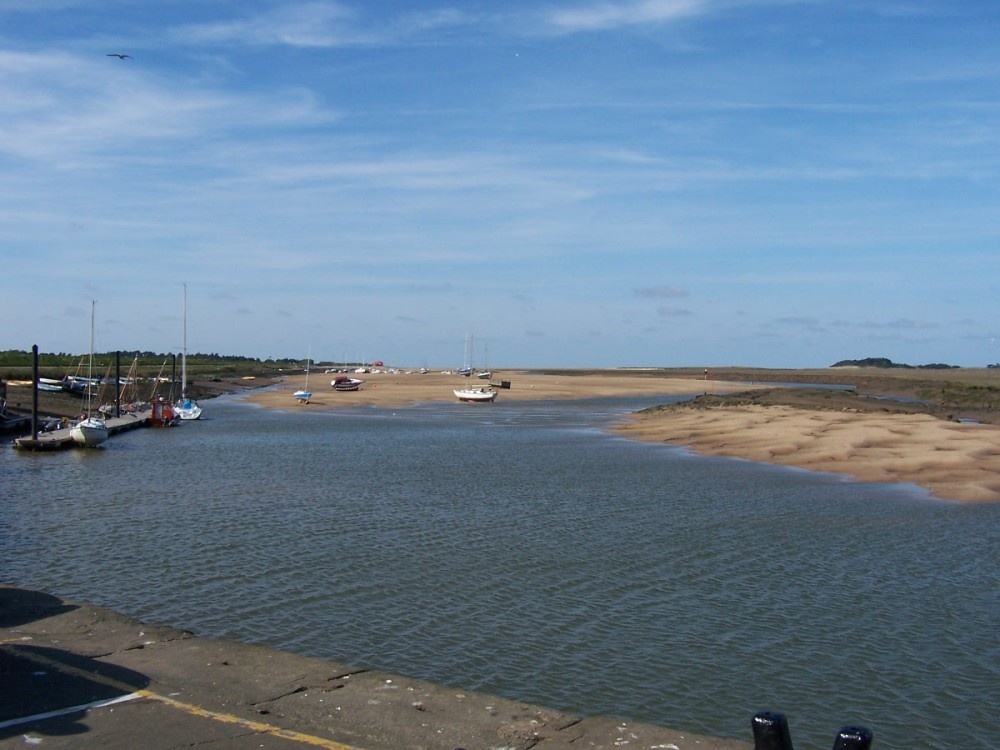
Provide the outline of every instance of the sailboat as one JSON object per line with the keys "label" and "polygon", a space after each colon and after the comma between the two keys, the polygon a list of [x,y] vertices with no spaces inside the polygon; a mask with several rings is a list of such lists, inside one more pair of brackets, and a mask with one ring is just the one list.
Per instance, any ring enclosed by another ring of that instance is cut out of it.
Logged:
{"label": "sailboat", "polygon": [[311,356],[311,347],[307,356],[305,371],[305,381],[304,388],[296,391],[293,393],[293,397],[301,403],[308,404],[312,394],[308,387],[308,381]]}
{"label": "sailboat", "polygon": [[[490,387],[472,387],[471,385],[463,388],[453,389],[453,393],[458,400],[463,402],[484,403],[494,402],[497,397],[497,391]],[[457,373],[469,378],[475,369],[472,363],[473,344],[471,335],[467,335],[466,342],[465,364]]]}
{"label": "sailboat", "polygon": [[454,389],[453,393],[459,401],[479,403],[494,402],[497,396],[497,391],[490,387],[467,387],[469,388]]}
{"label": "sailboat", "polygon": [[488,358],[487,347],[484,343],[484,370],[475,374],[477,378],[483,380],[488,380],[492,377],[492,373],[489,369],[488,362]]}
{"label": "sailboat", "polygon": [[186,289],[186,284],[184,284],[183,329],[182,367],[181,378],[181,390],[180,399],[174,406],[174,413],[182,420],[194,420],[199,419],[202,413],[202,408],[198,403],[187,396],[186,391],[187,384],[186,367],[186,355],[187,351],[186,332],[186,302],[187,298]]}
{"label": "sailboat", "polygon": [[[87,387],[87,409],[85,417],[72,427],[70,434],[73,441],[78,444],[85,447],[96,447],[105,441],[108,436],[107,426],[102,418],[92,413],[92,389]],[[96,301],[92,301],[90,348],[88,371],[88,381],[93,382],[94,325]]]}
{"label": "sailboat", "polygon": [[472,365],[473,339],[471,334],[466,334],[464,360],[463,366],[457,370],[458,374],[466,377],[471,376],[473,369]]}

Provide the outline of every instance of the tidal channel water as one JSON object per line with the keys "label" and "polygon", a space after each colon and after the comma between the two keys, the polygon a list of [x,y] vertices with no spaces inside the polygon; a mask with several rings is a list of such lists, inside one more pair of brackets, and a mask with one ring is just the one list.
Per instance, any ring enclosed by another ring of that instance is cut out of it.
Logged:
{"label": "tidal channel water", "polygon": [[965,505],[935,500],[913,487],[873,485],[744,461],[694,456],[682,449],[624,440],[604,429],[622,415],[669,398],[438,405],[325,412],[290,405],[288,411],[264,410],[228,396],[204,402],[206,419],[167,430],[139,430],[111,438],[100,450],[21,455],[5,444],[0,453],[0,580],[108,607],[148,621],[475,690],[584,715],[609,715],[751,742],[750,717],[762,708],[787,714],[796,748],[829,748],[840,726],[860,723],[875,731],[875,748],[1000,748],[1000,505]]}

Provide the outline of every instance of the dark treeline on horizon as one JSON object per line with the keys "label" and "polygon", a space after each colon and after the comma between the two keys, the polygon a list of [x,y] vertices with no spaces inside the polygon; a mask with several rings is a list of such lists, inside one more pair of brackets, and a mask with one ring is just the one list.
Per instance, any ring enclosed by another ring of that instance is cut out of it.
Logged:
{"label": "dark treeline on horizon", "polygon": [[[288,365],[302,364],[302,360],[288,358],[284,359],[264,359],[233,355],[222,355],[215,353],[187,353],[188,364],[221,364]],[[137,358],[139,366],[157,366],[175,356],[179,359],[180,354],[145,351],[94,352],[95,359],[106,361],[119,355],[123,363],[130,363]],[[56,367],[76,364],[82,358],[89,355],[83,354],[39,352],[39,367]],[[15,350],[0,351],[0,367],[24,367],[33,365],[33,355],[31,351]]]}
{"label": "dark treeline on horizon", "polygon": [[887,369],[958,369],[958,366],[941,363],[934,363],[919,365],[913,365],[900,363],[896,363],[887,358],[875,357],[855,360],[842,360],[833,364],[832,367],[865,367]]}

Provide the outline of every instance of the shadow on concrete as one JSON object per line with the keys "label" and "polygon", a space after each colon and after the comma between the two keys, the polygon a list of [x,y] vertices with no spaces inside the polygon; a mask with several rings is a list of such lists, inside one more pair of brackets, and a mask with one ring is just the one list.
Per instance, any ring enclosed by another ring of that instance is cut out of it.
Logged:
{"label": "shadow on concrete", "polygon": [[13,627],[78,609],[75,605],[69,605],[59,598],[42,592],[26,590],[14,587],[0,586],[0,627]]}
{"label": "shadow on concrete", "polygon": [[126,696],[149,685],[149,679],[142,674],[114,665],[54,648],[7,644],[0,647],[0,740],[32,732],[43,735],[60,736],[79,734],[89,731],[82,720],[92,704]]}

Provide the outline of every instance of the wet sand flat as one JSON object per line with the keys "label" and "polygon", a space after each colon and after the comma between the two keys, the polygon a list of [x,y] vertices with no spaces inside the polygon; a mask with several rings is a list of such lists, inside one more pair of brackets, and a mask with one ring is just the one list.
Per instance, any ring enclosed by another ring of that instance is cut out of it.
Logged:
{"label": "wet sand flat", "polygon": [[634,439],[683,445],[700,454],[734,457],[845,475],[864,482],[913,483],[942,499],[970,502],[1000,502],[1000,426],[962,423],[917,413],[907,414],[798,409],[779,405],[769,406],[749,405],[703,409],[679,409],[635,414],[615,428],[618,433]]}

